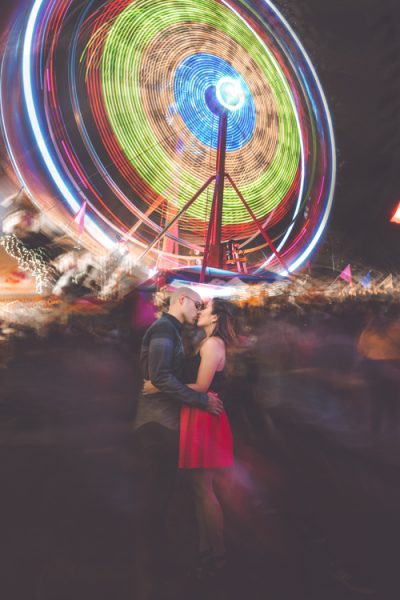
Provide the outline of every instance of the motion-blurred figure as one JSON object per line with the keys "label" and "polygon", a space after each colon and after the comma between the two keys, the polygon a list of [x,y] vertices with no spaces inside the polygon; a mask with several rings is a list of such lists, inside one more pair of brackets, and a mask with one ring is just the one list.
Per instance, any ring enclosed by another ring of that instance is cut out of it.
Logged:
{"label": "motion-blurred figure", "polygon": [[361,358],[361,368],[368,385],[368,389],[372,409],[371,416],[374,431],[378,433],[382,428],[388,432],[397,425],[400,414],[400,324],[399,306],[376,301],[371,306],[368,315],[367,322],[358,340],[357,348]]}

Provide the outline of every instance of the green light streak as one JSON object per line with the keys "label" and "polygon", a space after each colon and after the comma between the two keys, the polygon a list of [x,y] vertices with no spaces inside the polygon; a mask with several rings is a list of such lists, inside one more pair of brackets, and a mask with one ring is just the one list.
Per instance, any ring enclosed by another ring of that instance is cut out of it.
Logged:
{"label": "green light streak", "polygon": [[[107,113],[111,127],[123,151],[137,172],[155,191],[180,207],[199,189],[203,182],[185,169],[181,171],[177,199],[171,188],[171,181],[174,175],[174,162],[167,154],[155,135],[142,104],[140,74],[143,56],[149,44],[161,31],[179,23],[186,28],[181,34],[190,36],[190,22],[203,23],[218,29],[230,37],[248,53],[259,66],[272,89],[278,109],[279,137],[274,157],[269,166],[258,179],[241,185],[241,190],[258,218],[262,218],[277,207],[290,188],[298,168],[300,156],[300,139],[290,89],[276,60],[268,49],[240,17],[225,5],[212,0],[137,0],[125,9],[116,20],[107,37],[101,64],[103,93]],[[225,187],[223,224],[237,224],[249,222],[249,215],[231,188]],[[206,193],[204,193],[187,213],[191,216],[202,221],[209,216],[210,203],[206,212]],[[245,154],[247,145],[240,151]]]}

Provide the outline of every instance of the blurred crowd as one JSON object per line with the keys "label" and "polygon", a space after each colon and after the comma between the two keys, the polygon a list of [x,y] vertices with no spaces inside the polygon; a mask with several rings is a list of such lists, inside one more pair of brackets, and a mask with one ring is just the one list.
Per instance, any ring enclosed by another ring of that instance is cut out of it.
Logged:
{"label": "blurred crowd", "polygon": [[[313,568],[327,569],[353,591],[383,589],[387,586],[400,590],[393,559],[400,549],[400,443],[400,303],[391,297],[348,297],[336,302],[305,298],[292,302],[283,295],[253,303],[240,303],[241,336],[239,345],[229,354],[226,408],[233,428],[238,466],[233,474],[235,494],[224,498],[238,521],[245,512],[246,535],[257,535],[249,527],[249,515],[253,515],[258,527],[268,511],[278,510],[306,544]],[[74,359],[75,349],[85,353],[91,379],[104,377],[107,369],[103,359],[101,374],[94,357],[108,352],[113,362],[124,360],[123,373],[134,372],[135,392],[128,379],[117,382],[122,393],[119,414],[132,416],[139,386],[138,356],[142,334],[155,315],[153,291],[141,290],[130,293],[121,301],[99,303],[83,298],[50,300],[28,305],[21,303],[11,313],[21,317],[0,320],[0,367],[24,364],[23,357],[36,355],[35,364],[46,373],[46,361],[55,348]],[[279,484],[286,490],[277,492],[269,465],[279,463]],[[240,508],[237,489],[244,489],[251,499]],[[52,381],[41,379],[41,394]],[[81,396],[81,406],[90,400]],[[81,378],[73,383],[79,390]]]}
{"label": "blurred crowd", "polygon": [[[284,511],[285,519],[309,547],[311,568],[327,569],[353,592],[370,593],[381,589],[379,598],[391,598],[389,590],[400,590],[396,560],[400,546],[400,300],[397,291],[374,293],[318,293],[316,284],[309,277],[302,294],[298,282],[284,285],[272,295],[267,285],[236,298],[241,324],[240,344],[229,354],[226,407],[234,432],[239,467],[234,473],[238,483],[248,490],[258,478],[249,512],[261,511],[257,527],[266,509]],[[15,365],[15,373],[24,368],[23,357],[36,355],[35,364],[46,373],[46,359],[55,347],[73,355],[75,347],[86,353],[85,363],[95,381],[99,366],[92,356],[103,356],[102,368],[113,388],[112,373],[119,373],[119,364],[125,356],[123,373],[134,372],[135,394],[128,379],[120,381],[122,415],[134,416],[136,395],[140,388],[138,357],[142,334],[163,307],[163,299],[154,307],[154,286],[140,287],[137,283],[150,275],[129,263],[130,257],[122,244],[104,262],[95,262],[91,254],[62,240],[48,245],[26,206],[18,216],[25,221],[22,230],[17,217],[7,223],[8,233],[25,239],[28,225],[31,246],[47,244],[53,276],[52,286],[37,300],[3,302],[0,315],[0,370]],[[275,498],[270,466],[265,467],[265,457],[279,464],[280,479],[284,479],[285,493]],[[68,378],[65,374],[64,402],[69,402]],[[43,391],[51,381],[43,377],[41,383]],[[263,485],[268,488],[264,497],[259,491]],[[107,363],[113,360],[115,365],[107,372]],[[110,402],[105,390],[104,405]],[[79,377],[88,379],[83,371]],[[80,380],[75,383],[79,393]]]}

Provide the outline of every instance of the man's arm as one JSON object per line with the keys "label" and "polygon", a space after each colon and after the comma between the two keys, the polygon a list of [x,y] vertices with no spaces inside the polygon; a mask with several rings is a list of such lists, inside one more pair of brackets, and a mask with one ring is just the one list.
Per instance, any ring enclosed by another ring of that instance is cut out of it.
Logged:
{"label": "man's arm", "polygon": [[202,393],[191,389],[185,385],[174,376],[172,372],[172,367],[174,344],[173,339],[166,336],[152,336],[149,344],[148,359],[149,378],[152,383],[158,390],[171,396],[179,402],[205,409],[208,407],[208,397],[206,393]]}

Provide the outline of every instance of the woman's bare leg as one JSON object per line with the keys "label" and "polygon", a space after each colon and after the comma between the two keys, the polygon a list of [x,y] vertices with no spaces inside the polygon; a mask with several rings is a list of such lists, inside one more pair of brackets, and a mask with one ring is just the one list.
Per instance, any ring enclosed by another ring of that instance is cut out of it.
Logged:
{"label": "woman's bare leg", "polygon": [[225,551],[223,525],[223,513],[218,499],[215,493],[213,481],[215,474],[213,470],[209,469],[195,469],[190,472],[191,480],[195,498],[196,517],[198,522],[199,542],[199,549],[200,553],[208,551],[215,557],[224,557]]}

